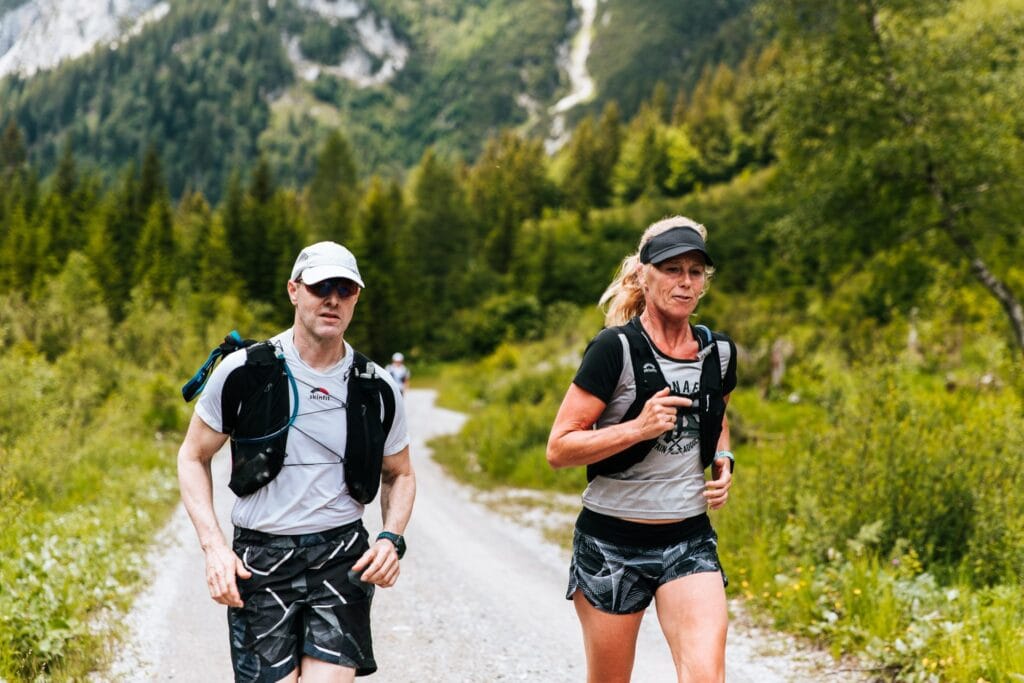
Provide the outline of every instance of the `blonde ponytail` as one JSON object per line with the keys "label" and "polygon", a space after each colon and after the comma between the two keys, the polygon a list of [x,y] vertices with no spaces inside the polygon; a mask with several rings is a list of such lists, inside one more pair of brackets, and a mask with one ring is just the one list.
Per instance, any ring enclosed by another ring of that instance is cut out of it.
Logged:
{"label": "blonde ponytail", "polygon": [[616,276],[599,299],[599,306],[605,310],[605,327],[621,325],[642,312],[645,305],[644,294],[639,279],[640,261],[638,253],[629,256],[624,259]]}

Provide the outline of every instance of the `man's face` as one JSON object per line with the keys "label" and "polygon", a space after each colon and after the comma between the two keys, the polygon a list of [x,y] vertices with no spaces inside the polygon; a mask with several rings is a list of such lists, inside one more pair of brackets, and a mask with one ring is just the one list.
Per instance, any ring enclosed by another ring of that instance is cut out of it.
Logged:
{"label": "man's face", "polygon": [[354,309],[359,297],[360,289],[354,282],[344,279],[332,279],[311,286],[298,281],[288,281],[288,289],[290,298],[295,307],[295,327],[301,327],[313,340],[326,341],[342,338],[352,320]]}

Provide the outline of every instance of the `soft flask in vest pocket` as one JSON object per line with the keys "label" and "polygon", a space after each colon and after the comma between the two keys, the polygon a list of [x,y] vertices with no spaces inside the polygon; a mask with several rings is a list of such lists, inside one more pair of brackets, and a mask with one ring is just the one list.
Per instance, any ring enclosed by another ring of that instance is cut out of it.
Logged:
{"label": "soft flask in vest pocket", "polygon": [[[225,384],[224,399],[225,410],[236,405],[237,415],[230,430],[232,463],[229,487],[238,497],[249,495],[269,483],[279,474],[285,460],[288,432],[298,408],[298,395],[294,380],[290,376],[284,359],[269,341],[247,347],[247,362],[231,374]],[[292,406],[288,404],[292,394]],[[226,422],[229,413],[225,412]]]}
{"label": "soft flask in vest pocket", "polygon": [[[348,395],[346,403],[347,434],[344,462],[344,473],[349,495],[361,504],[367,504],[375,498],[380,486],[386,430],[390,430],[390,424],[383,424],[381,409],[381,400],[393,399],[390,391],[376,374],[374,366],[367,359],[357,352],[353,363],[352,372],[348,384]],[[390,417],[394,418],[392,407]]]}

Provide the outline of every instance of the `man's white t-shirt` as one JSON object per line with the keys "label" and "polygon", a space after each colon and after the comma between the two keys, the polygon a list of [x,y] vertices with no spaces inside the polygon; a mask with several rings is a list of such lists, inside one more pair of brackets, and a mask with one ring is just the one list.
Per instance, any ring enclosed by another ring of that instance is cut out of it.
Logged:
{"label": "man's white t-shirt", "polygon": [[[299,407],[296,419],[288,431],[286,455],[281,472],[267,485],[236,501],[232,514],[232,522],[235,526],[276,534],[295,534],[314,533],[350,523],[361,518],[364,506],[349,496],[345,482],[342,462],[345,449],[347,429],[345,408],[348,376],[352,366],[353,348],[345,341],[345,357],[335,366],[325,371],[314,370],[301,360],[294,346],[292,328],[272,338],[281,349],[298,388]],[[196,406],[196,413],[205,423],[218,432],[223,432],[221,392],[225,381],[231,372],[245,363],[247,353],[242,349],[225,357],[211,375]],[[392,388],[395,399],[395,418],[385,441],[384,456],[396,455],[409,444],[402,394],[392,378],[374,363],[376,371]]]}

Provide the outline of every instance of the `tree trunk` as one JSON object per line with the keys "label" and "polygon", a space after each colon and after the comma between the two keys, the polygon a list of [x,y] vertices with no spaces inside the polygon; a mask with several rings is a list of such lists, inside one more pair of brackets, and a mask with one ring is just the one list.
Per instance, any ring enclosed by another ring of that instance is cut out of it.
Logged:
{"label": "tree trunk", "polygon": [[935,199],[939,204],[943,215],[939,226],[957,248],[961,250],[968,261],[973,275],[999,302],[1008,316],[1018,349],[1024,354],[1024,306],[1011,289],[990,270],[979,254],[973,242],[968,235],[959,229],[956,211],[948,202],[942,187],[930,166],[928,172],[928,184]]}

